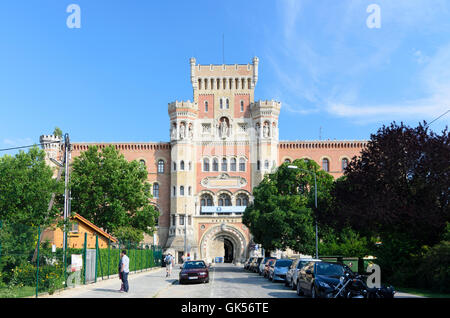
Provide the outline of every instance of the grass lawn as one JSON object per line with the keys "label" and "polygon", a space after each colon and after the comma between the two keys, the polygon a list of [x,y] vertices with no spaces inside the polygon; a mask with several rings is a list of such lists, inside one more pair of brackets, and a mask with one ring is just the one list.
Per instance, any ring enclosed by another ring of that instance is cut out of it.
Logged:
{"label": "grass lawn", "polygon": [[37,288],[29,286],[25,286],[20,288],[19,287],[15,287],[11,289],[5,288],[1,288],[0,291],[0,298],[16,298],[29,297],[35,295],[36,289]]}
{"label": "grass lawn", "polygon": [[409,288],[400,288],[399,286],[398,290],[399,292],[403,292],[412,294],[420,296],[435,298],[450,298],[450,294],[446,293],[442,293],[434,292],[426,290],[421,289]]}

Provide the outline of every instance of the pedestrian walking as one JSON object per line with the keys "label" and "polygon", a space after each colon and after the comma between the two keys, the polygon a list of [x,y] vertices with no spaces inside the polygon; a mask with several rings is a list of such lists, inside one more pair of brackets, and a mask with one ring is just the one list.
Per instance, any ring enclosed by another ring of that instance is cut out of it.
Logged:
{"label": "pedestrian walking", "polygon": [[123,292],[127,292],[128,294],[129,286],[128,282],[129,266],[129,259],[127,255],[126,254],[126,250],[123,250],[121,254],[122,257],[121,258],[122,265],[121,269],[123,286]]}
{"label": "pedestrian walking", "polygon": [[166,264],[166,277],[169,277],[171,274],[173,262],[173,258],[171,254],[169,253],[165,258],[164,260]]}
{"label": "pedestrian walking", "polygon": [[121,282],[121,287],[119,291],[121,292],[124,291],[124,286],[122,278],[122,258],[120,258],[119,261],[119,265],[118,270],[119,274],[119,278]]}

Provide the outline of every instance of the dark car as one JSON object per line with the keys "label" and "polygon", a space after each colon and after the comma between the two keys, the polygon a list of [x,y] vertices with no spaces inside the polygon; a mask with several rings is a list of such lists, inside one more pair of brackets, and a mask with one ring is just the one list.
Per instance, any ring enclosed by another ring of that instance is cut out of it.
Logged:
{"label": "dark car", "polygon": [[257,258],[250,264],[249,269],[251,271],[256,273],[258,272],[259,266],[261,262],[264,258],[263,257],[259,257]]}
{"label": "dark car", "polygon": [[188,281],[192,282],[192,281],[208,283],[209,281],[209,268],[203,260],[195,260],[193,261],[185,261],[182,266],[179,275],[179,283],[182,284]]}
{"label": "dark car", "polygon": [[285,282],[286,274],[293,261],[292,259],[278,259],[271,267],[269,270],[269,280],[274,281],[281,281]]}
{"label": "dark car", "polygon": [[264,278],[268,278],[269,277],[269,273],[273,265],[276,261],[276,259],[268,259],[264,268],[263,274]]}
{"label": "dark car", "polygon": [[302,268],[298,274],[299,277],[297,285],[297,294],[302,296],[302,294],[311,296],[313,298],[317,298],[321,297],[326,298],[331,297],[336,285],[339,284],[340,277],[345,275],[347,273],[354,276],[354,273],[345,265],[337,263],[312,261]]}

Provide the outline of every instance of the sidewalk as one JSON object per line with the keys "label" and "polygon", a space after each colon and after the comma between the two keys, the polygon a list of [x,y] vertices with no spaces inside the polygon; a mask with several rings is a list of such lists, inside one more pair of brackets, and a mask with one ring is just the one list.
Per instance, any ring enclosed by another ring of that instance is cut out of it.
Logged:
{"label": "sidewalk", "polygon": [[165,268],[155,268],[145,272],[130,273],[128,280],[129,282],[129,293],[124,293],[120,292],[121,281],[117,277],[94,283],[87,285],[83,285],[61,291],[51,295],[40,296],[40,298],[147,298],[156,297],[159,292],[171,286],[174,282],[178,280],[178,273],[179,269],[173,269],[171,277],[166,277],[166,272]]}

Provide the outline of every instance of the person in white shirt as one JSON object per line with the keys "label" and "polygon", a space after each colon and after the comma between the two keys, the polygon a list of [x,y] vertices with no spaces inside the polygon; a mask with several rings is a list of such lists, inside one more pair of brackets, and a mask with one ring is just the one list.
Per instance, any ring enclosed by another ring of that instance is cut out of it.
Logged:
{"label": "person in white shirt", "polygon": [[173,263],[174,260],[172,255],[169,253],[165,258],[164,260],[166,264],[166,277],[169,277],[171,274]]}
{"label": "person in white shirt", "polygon": [[126,250],[123,250],[121,254],[122,267],[121,269],[123,285],[124,285],[124,292],[128,292],[129,288],[128,280],[129,268],[129,259],[126,254]]}

